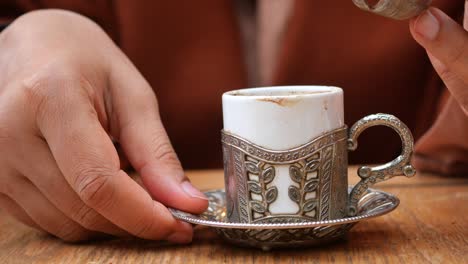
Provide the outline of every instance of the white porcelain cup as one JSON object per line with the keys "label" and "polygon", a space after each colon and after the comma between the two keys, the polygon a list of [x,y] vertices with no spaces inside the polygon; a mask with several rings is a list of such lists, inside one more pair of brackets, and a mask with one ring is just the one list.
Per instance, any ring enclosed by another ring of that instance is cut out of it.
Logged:
{"label": "white porcelain cup", "polygon": [[[409,162],[413,146],[413,139],[407,127],[394,116],[383,114],[371,115],[360,120],[348,131],[344,123],[343,92],[339,87],[319,86],[279,86],[236,90],[225,93],[222,98],[224,127],[222,135],[228,220],[232,222],[261,222],[322,221],[341,218],[357,214],[355,210],[362,193],[373,183],[399,175],[414,176],[414,170]],[[376,167],[361,167],[357,173],[363,178],[348,197],[347,174],[347,150],[357,148],[357,138],[364,129],[376,125],[386,125],[396,130],[402,139],[404,152],[396,159],[384,165]]]}

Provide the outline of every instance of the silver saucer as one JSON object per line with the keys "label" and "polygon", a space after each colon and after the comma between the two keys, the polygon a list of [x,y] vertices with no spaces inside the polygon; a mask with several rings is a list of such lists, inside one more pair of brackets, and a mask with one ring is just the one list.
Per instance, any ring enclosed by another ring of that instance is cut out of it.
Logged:
{"label": "silver saucer", "polygon": [[175,218],[194,224],[212,227],[227,241],[240,245],[257,247],[267,250],[273,248],[294,247],[320,245],[336,240],[344,236],[357,222],[377,217],[388,213],[394,210],[399,204],[399,199],[393,195],[379,190],[369,189],[363,197],[358,202],[358,212],[356,216],[346,218],[324,221],[312,221],[308,222],[303,220],[297,222],[285,223],[236,223],[228,222],[226,217],[225,194],[224,190],[216,190],[204,192],[209,199],[209,207],[203,214],[196,215],[171,208],[168,208]]}

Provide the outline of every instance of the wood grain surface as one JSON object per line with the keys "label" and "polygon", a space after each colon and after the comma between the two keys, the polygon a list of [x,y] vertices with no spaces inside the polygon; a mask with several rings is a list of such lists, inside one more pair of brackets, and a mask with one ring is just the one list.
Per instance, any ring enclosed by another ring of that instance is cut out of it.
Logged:
{"label": "wood grain surface", "polygon": [[[326,262],[337,263],[468,263],[468,178],[446,178],[434,175],[419,174],[410,179],[399,177],[375,187],[394,194],[400,198],[401,204],[396,210],[387,215],[360,223],[352,229],[347,238],[325,247],[265,252],[255,249],[241,248],[232,246],[223,242],[208,228],[196,227],[196,237],[192,244],[180,246],[162,242],[133,239],[118,239],[77,244],[68,244],[50,236],[35,231],[16,222],[0,210],[0,263],[178,263],[322,263]],[[192,171],[187,173],[195,185],[205,190],[223,187],[223,174],[221,170],[215,171]],[[351,182],[356,182],[355,167],[350,168]]]}

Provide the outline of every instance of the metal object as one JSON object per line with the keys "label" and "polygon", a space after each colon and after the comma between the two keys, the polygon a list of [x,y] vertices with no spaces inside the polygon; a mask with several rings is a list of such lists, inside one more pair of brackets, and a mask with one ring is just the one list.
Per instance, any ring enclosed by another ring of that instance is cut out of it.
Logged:
{"label": "metal object", "polygon": [[[363,118],[354,124],[349,131],[344,127],[328,132],[299,147],[287,150],[276,151],[263,148],[237,136],[223,131],[222,136],[226,194],[219,191],[207,193],[210,198],[210,207],[206,213],[198,216],[171,209],[175,217],[191,223],[212,226],[226,239],[237,244],[269,249],[273,247],[292,247],[321,244],[341,238],[358,221],[378,216],[389,212],[398,206],[398,199],[388,194],[368,189],[374,184],[401,175],[412,177],[416,170],[409,164],[413,148],[413,138],[407,126],[394,116],[386,114],[374,114]],[[373,167],[363,166],[358,169],[358,174],[361,179],[353,188],[348,188],[347,173],[347,150],[355,150],[357,146],[357,138],[365,129],[378,125],[390,127],[398,133],[402,141],[402,153],[394,160],[385,164]],[[278,201],[282,202],[281,207],[271,208]]]}
{"label": "metal object", "polygon": [[[370,186],[398,175],[413,176],[416,172],[410,164],[410,159],[413,149],[413,138],[407,126],[394,116],[386,114],[375,114],[363,118],[353,125],[348,136],[346,127],[331,131],[303,145],[293,149],[281,151],[276,151],[265,149],[235,135],[222,131],[222,138],[224,158],[227,216],[230,222],[239,223],[287,223],[305,221],[324,221],[357,215],[357,203]],[[386,164],[374,167],[362,167],[357,171],[362,180],[353,188],[350,196],[347,195],[347,149],[354,151],[357,147],[357,138],[361,132],[368,128],[377,125],[383,125],[394,129],[400,136],[403,146],[402,154],[392,161]],[[290,213],[273,212],[270,207],[277,201],[279,182],[288,184],[287,194],[282,199],[291,199],[297,206],[297,211]],[[280,170],[282,166],[283,175],[276,175]],[[279,181],[275,181],[275,177],[283,177]],[[284,173],[285,166],[290,175]]]}
{"label": "metal object", "polygon": [[[346,191],[347,185],[347,137],[346,126],[325,134],[299,147],[283,151],[274,151],[263,148],[232,134],[223,131],[222,135],[225,175],[225,185],[227,192],[228,219],[232,222],[248,223],[253,222],[286,222],[303,220],[308,221],[322,221],[341,218],[346,216],[347,195]],[[293,214],[280,214],[272,212],[269,206],[277,200],[278,190],[274,182],[275,177],[288,177],[281,182],[289,182],[287,196],[297,205],[298,211]],[[276,175],[280,166],[286,166],[290,175]]]}
{"label": "metal object", "polygon": [[367,11],[383,16],[399,20],[403,20],[411,18],[418,15],[422,12],[428,8],[432,1],[433,0],[381,0],[376,3],[371,4],[369,0],[353,0],[354,4],[363,10]]}
{"label": "metal object", "polygon": [[[292,221],[287,223],[283,222],[278,223],[272,222],[263,223],[259,222],[255,223],[237,223],[231,222],[227,219],[226,202],[226,198],[224,190],[219,190],[204,192],[209,199],[209,207],[203,214],[197,215],[170,208],[170,212],[178,219],[194,224],[212,227],[226,240],[238,245],[258,247],[267,250],[272,248],[309,246],[327,243],[343,237],[357,222],[377,217],[388,213],[394,210],[399,204],[399,199],[392,195],[382,191],[367,189],[357,204],[357,215],[353,217],[348,217],[334,220],[316,221]],[[347,191],[351,193],[351,186]]]}
{"label": "metal object", "polygon": [[386,114],[374,114],[363,118],[354,124],[349,131],[348,150],[352,151],[357,148],[357,139],[364,130],[371,127],[381,125],[389,127],[397,132],[402,142],[402,152],[400,156],[385,164],[373,167],[364,166],[359,168],[357,173],[361,180],[360,182],[355,185],[351,193],[348,204],[348,216],[354,216],[357,212],[357,204],[360,198],[366,191],[369,187],[379,182],[387,180],[397,176],[402,176],[411,177],[415,175],[416,171],[410,163],[413,150],[413,138],[411,133],[407,126],[397,118],[395,116]]}

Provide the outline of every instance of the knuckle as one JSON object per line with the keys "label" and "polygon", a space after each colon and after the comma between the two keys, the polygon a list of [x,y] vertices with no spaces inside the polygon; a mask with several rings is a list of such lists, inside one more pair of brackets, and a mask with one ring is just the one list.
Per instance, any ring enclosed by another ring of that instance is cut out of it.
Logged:
{"label": "knuckle", "polygon": [[69,67],[62,57],[61,59],[56,59],[46,64],[39,67],[31,74],[22,79],[22,86],[25,93],[27,96],[28,94],[30,99],[41,98],[46,95],[50,95],[50,90],[55,86],[51,84],[63,82],[68,74],[66,72]]}
{"label": "knuckle", "polygon": [[100,89],[103,89],[102,80],[88,78],[88,73],[81,68],[75,58],[64,56],[48,63],[35,70],[34,73],[23,78],[19,83],[19,93],[22,101],[28,105],[29,113],[41,120],[49,120],[50,118],[57,117],[68,111],[73,111],[75,105],[83,104],[83,100],[88,101],[96,100],[100,94]]}
{"label": "knuckle", "polygon": [[[170,166],[174,168],[178,168],[182,169],[180,162],[177,155],[172,146],[164,130],[157,129],[156,131],[147,136],[148,142],[148,150],[147,148],[148,156],[153,160],[161,162],[164,162],[165,165]],[[139,170],[147,165],[147,161],[142,159],[134,162],[135,169]],[[133,126],[129,125],[124,128],[124,130],[134,130]]]}
{"label": "knuckle", "polygon": [[[171,161],[177,161],[177,156],[172,148],[171,144],[168,142],[160,142],[159,144],[155,144],[154,155],[158,160]],[[156,141],[158,140],[153,140]]]}
{"label": "knuckle", "polygon": [[79,80],[76,73],[72,70],[71,64],[65,61],[67,59],[60,59],[43,66],[35,71],[33,74],[26,77],[21,81],[21,91],[25,101],[31,108],[34,112],[40,114],[52,109],[59,110],[60,102],[62,102],[62,107],[66,101],[67,102],[70,97],[70,92],[72,87],[76,86],[77,80]]}
{"label": "knuckle", "polygon": [[181,171],[183,170],[180,162],[177,155],[174,150],[171,144],[167,138],[161,136],[160,138],[154,137],[153,136],[152,145],[155,147],[151,149],[151,154],[156,161],[163,163],[166,167]]}
{"label": "knuckle", "polygon": [[85,204],[80,202],[80,205],[78,209],[74,210],[74,214],[72,211],[72,219],[73,219],[80,224],[80,225],[89,230],[94,230],[96,229],[98,224],[101,217],[97,212]]}
{"label": "knuckle", "polygon": [[154,134],[156,135],[153,135],[150,142],[154,147],[152,153],[154,158],[158,159],[159,160],[178,162],[178,158],[172,146],[167,138],[163,135],[159,134]]}
{"label": "knuckle", "polygon": [[25,100],[29,105],[33,107],[33,111],[37,113],[43,109],[44,103],[46,101],[47,95],[46,93],[48,92],[44,86],[43,82],[42,82],[38,80],[33,80],[33,82],[30,82],[30,80],[25,80],[27,81],[23,81],[23,87],[22,91],[25,98]]}
{"label": "knuckle", "polygon": [[112,174],[104,169],[100,168],[91,168],[87,167],[89,168],[79,170],[79,171],[75,178],[76,180],[75,185],[77,189],[77,193],[84,203],[97,210],[102,209],[107,207],[112,200],[113,193],[112,178]]}

